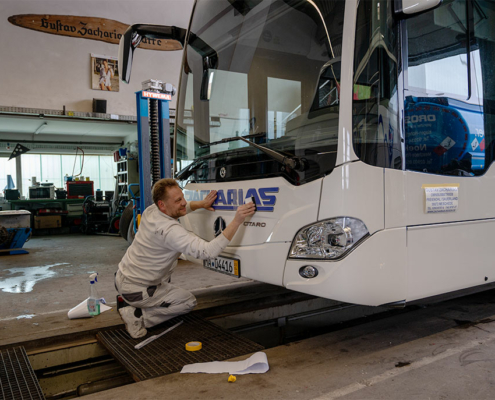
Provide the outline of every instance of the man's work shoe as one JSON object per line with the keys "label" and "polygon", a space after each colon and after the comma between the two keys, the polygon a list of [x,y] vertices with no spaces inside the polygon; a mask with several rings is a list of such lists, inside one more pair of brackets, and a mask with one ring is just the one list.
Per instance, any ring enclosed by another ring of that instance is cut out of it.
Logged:
{"label": "man's work shoe", "polygon": [[131,306],[122,308],[118,310],[125,324],[126,329],[131,337],[135,339],[145,336],[147,334],[147,330],[144,326],[144,321],[143,316],[139,317],[139,318],[135,316],[135,312],[136,308]]}

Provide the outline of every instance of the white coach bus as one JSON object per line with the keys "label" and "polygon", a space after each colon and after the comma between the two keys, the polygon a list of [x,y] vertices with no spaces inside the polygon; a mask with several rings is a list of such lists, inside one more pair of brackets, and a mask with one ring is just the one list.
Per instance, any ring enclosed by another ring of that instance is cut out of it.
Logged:
{"label": "white coach bus", "polygon": [[178,180],[182,183],[187,200],[199,200],[211,190],[219,191],[214,212],[200,210],[180,219],[185,228],[210,241],[233,219],[237,206],[254,197],[258,210],[243,226],[219,258],[205,263],[205,267],[322,297],[364,305],[399,305],[435,296],[456,295],[492,287],[495,280],[495,168],[492,164],[494,155],[495,115],[495,1],[489,0],[198,0],[194,6],[189,29],[136,25],[130,28],[121,43],[123,78],[128,80],[133,47],[141,37],[163,37],[183,43],[184,52],[177,104],[174,159]]}

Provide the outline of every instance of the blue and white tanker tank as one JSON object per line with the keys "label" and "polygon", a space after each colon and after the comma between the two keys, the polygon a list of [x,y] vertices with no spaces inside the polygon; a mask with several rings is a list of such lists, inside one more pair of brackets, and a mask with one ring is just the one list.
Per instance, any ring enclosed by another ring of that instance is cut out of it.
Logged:
{"label": "blue and white tanker tank", "polygon": [[485,148],[483,114],[482,106],[465,103],[460,101],[443,97],[433,98],[407,97],[405,104],[406,158],[406,168],[412,170],[435,173],[460,175],[465,174],[471,175],[485,168]]}

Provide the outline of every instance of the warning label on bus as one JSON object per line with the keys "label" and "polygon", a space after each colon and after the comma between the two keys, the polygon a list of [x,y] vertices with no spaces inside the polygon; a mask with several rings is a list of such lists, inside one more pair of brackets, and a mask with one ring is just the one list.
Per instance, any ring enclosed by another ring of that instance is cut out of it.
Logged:
{"label": "warning label on bus", "polygon": [[436,213],[455,212],[458,207],[458,195],[459,187],[455,185],[450,186],[428,186],[424,187],[425,193],[425,213]]}

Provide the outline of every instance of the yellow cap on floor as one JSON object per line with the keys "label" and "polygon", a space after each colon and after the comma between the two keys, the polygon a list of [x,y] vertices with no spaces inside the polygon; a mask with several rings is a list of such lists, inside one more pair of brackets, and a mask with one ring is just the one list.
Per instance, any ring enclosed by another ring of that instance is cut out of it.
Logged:
{"label": "yellow cap on floor", "polygon": [[186,343],[185,347],[187,351],[197,351],[202,349],[202,343],[200,342],[190,342]]}

